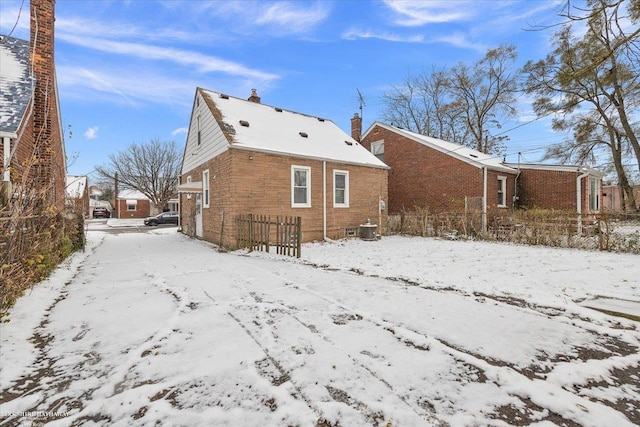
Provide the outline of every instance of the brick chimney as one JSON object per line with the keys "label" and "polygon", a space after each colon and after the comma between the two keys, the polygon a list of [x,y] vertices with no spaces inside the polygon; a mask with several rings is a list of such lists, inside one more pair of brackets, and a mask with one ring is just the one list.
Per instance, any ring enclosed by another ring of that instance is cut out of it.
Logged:
{"label": "brick chimney", "polygon": [[260,104],[261,102],[261,98],[258,96],[257,91],[256,89],[252,89],[251,92],[251,96],[247,99],[248,101]]}
{"label": "brick chimney", "polygon": [[351,119],[351,137],[357,141],[360,142],[361,138],[362,128],[362,119],[363,118],[359,117],[358,113],[354,113],[354,115]]}
{"label": "brick chimney", "polygon": [[64,152],[58,107],[54,62],[54,38],[55,0],[30,0],[30,62],[32,74],[36,81],[34,95],[32,130],[35,144],[34,151],[37,162],[34,173],[36,179],[50,195],[51,201],[64,209],[64,185],[65,167]]}

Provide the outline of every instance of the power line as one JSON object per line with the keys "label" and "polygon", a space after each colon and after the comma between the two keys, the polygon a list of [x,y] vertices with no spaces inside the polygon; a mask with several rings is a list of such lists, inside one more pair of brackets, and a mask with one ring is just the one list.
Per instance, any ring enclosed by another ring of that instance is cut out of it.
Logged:
{"label": "power line", "polygon": [[17,18],[15,23],[13,27],[9,33],[8,36],[11,37],[17,26],[19,22],[21,15],[22,10],[24,5],[25,0],[22,0],[21,6],[20,6]]}

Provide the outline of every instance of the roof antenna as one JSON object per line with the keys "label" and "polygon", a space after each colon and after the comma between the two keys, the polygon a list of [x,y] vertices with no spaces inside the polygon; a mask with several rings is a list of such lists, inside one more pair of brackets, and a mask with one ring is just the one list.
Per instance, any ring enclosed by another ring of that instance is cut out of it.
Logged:
{"label": "roof antenna", "polygon": [[357,90],[359,101],[359,105],[360,115],[361,121],[363,117],[363,107],[367,105],[366,104],[362,95],[358,88],[355,90]]}

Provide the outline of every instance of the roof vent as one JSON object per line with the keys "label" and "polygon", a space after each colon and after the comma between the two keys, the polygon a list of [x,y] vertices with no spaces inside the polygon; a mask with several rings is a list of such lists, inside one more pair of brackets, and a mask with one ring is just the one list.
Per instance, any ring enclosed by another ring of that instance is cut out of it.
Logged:
{"label": "roof vent", "polygon": [[350,146],[354,145],[353,144],[351,141],[345,140],[345,143]]}
{"label": "roof vent", "polygon": [[225,99],[229,99],[229,96],[225,94],[222,94],[222,92],[219,96],[220,98]]}
{"label": "roof vent", "polygon": [[278,112],[282,112],[283,110],[283,109],[278,107],[274,107],[275,111]]}
{"label": "roof vent", "polygon": [[317,120],[321,122],[325,122],[325,119],[321,118],[317,118]]}
{"label": "roof vent", "polygon": [[240,120],[239,122],[241,126],[248,127],[249,127],[249,122],[245,120]]}
{"label": "roof vent", "polygon": [[307,138],[308,136],[309,135],[305,132],[299,132],[299,135],[304,138]]}

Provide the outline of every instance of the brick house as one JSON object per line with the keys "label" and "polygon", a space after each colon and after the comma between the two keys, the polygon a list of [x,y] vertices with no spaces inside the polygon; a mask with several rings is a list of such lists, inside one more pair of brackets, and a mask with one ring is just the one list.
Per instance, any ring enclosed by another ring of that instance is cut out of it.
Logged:
{"label": "brick house", "polygon": [[[610,183],[603,183],[602,194],[602,201],[601,206],[605,209],[616,211],[621,211],[623,210],[621,193],[618,185]],[[638,205],[638,209],[640,209],[640,185],[633,185],[633,191],[634,197]]]}
{"label": "brick house", "polygon": [[119,190],[116,200],[116,217],[122,219],[139,218],[148,218],[151,214],[152,203],[150,199],[141,192],[136,190],[125,189],[120,191]]}
{"label": "brick house", "polygon": [[203,89],[197,87],[195,95],[184,155],[179,189],[182,227],[186,234],[232,248],[236,248],[236,235],[235,216],[243,214],[252,214],[278,216],[298,216],[302,218],[302,241],[343,238],[348,229],[355,228],[369,220],[383,230],[386,224],[386,211],[381,209],[387,198],[387,166],[329,120],[298,113],[263,104],[255,92],[246,100]]}
{"label": "brick house", "polygon": [[[515,187],[516,170],[503,164],[502,160],[466,147],[409,131],[375,121],[362,136],[361,144],[391,167],[389,174],[389,214],[396,214],[418,208],[426,207],[432,212],[448,212],[471,208],[480,209],[487,214],[499,214],[508,213],[513,207]],[[362,121],[356,114],[352,120],[352,137],[358,139]]]}
{"label": "brick house", "polygon": [[592,214],[600,211],[602,200],[602,179],[605,174],[597,170],[578,166],[570,166],[538,164],[507,164],[519,172],[517,182],[518,207],[526,209],[536,208],[569,211],[581,214]]}
{"label": "brick house", "polygon": [[2,199],[5,203],[15,194],[24,194],[35,191],[46,203],[55,205],[61,212],[65,205],[65,155],[54,61],[54,0],[32,0],[30,4],[31,24],[30,42],[7,36],[0,36],[0,139],[0,152],[2,160]]}
{"label": "brick house", "polygon": [[[470,148],[381,123],[375,121],[362,136],[361,144],[391,167],[389,174],[389,214],[413,210],[417,207],[426,207],[433,212],[458,211],[469,206],[469,201],[483,200],[482,212],[490,219],[493,215],[503,216],[518,208],[533,208],[563,210],[584,214],[599,212],[602,196],[601,181],[604,174],[596,170],[577,166],[534,164],[511,164]],[[352,120],[352,137],[359,139],[362,120],[356,115]]]}

